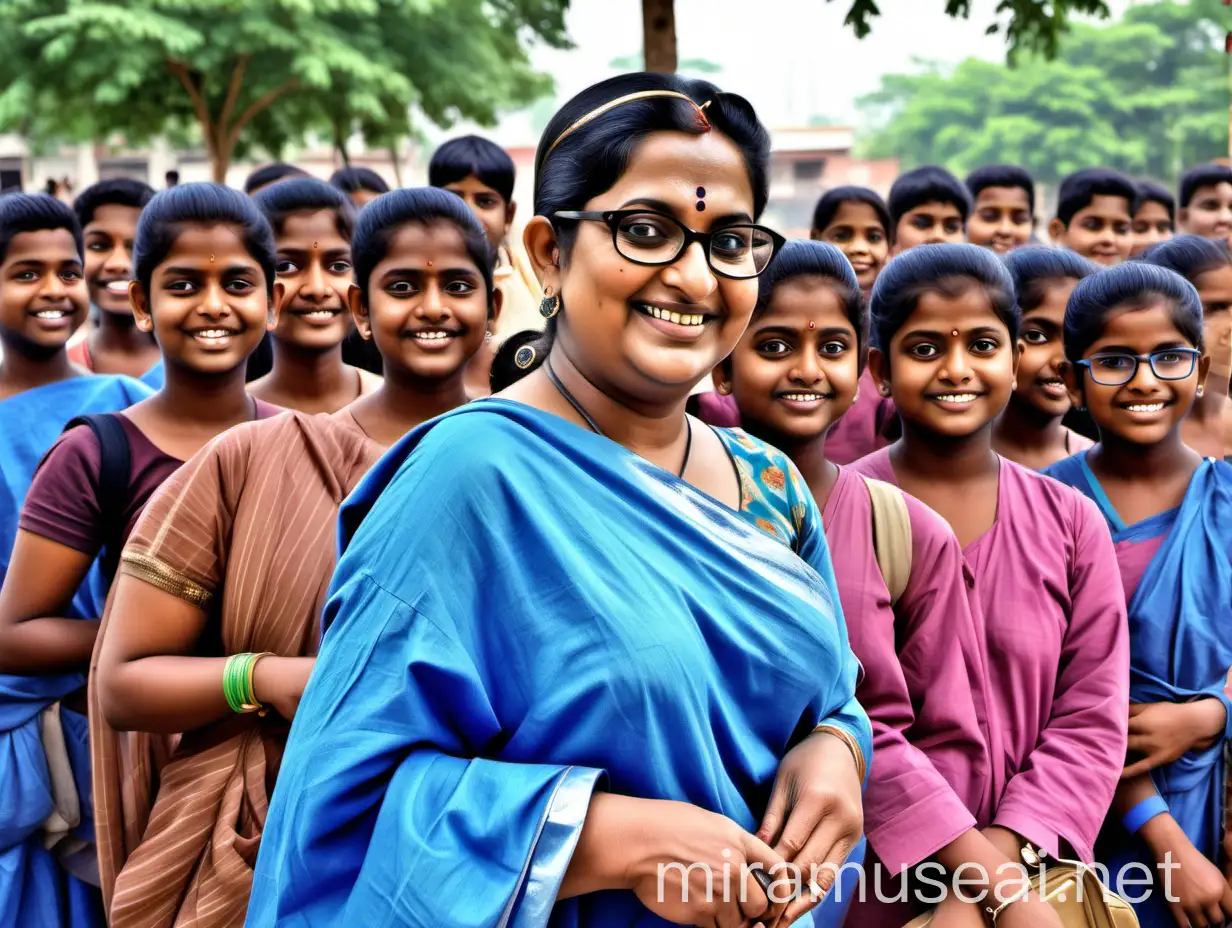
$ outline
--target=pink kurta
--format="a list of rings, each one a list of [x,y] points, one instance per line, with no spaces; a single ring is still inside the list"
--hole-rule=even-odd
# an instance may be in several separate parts
[[[1116,557],[1106,523],[1094,504],[1072,489],[1002,458],[996,522],[963,552],[974,577],[970,603],[984,643],[984,680],[992,774],[987,808],[980,822],[1009,828],[1053,854],[1068,853],[1059,840],[1063,838],[1083,861],[1093,861],[1093,843],[1113,798],[1126,755],[1129,652],[1125,601]],[[897,484],[887,448],[857,463],[855,470]]]
[[[989,785],[989,760],[979,721],[984,715],[982,690],[972,687],[982,676],[980,646],[968,604],[967,574],[958,543],[946,521],[914,497],[906,497],[912,532],[912,570],[909,582],[895,609],[877,563],[873,540],[871,503],[864,480],[853,469],[842,467],[822,516],[852,648],[865,670],[856,694],[873,723],[874,759],[864,801],[866,834],[872,852],[865,859],[866,868],[879,862],[893,874],[921,862],[974,826]],[[849,924],[898,928],[918,912],[913,906],[876,901],[869,892],[866,902],[854,903]],[[886,879],[887,899],[898,893]]]

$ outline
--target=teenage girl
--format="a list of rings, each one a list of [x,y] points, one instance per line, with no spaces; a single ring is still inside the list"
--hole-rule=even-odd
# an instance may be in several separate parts
[[[97,830],[103,890],[113,928],[190,922],[202,928],[224,928],[243,920],[272,777],[318,647],[321,611],[334,563],[338,505],[385,450],[414,426],[466,402],[464,372],[497,317],[501,298],[493,282],[492,253],[480,224],[457,196],[430,188],[390,192],[361,213],[354,242],[357,285],[349,290],[357,326],[381,350],[386,376],[376,392],[331,415],[292,414],[236,428],[198,454],[154,495],[126,548],[100,637],[91,676],[91,738],[99,810]],[[174,760],[155,777],[149,765],[127,772],[119,761],[125,731],[185,734]],[[227,671],[251,661],[255,703],[272,708],[264,717],[227,701],[222,684]],[[248,800],[230,812],[232,799],[242,794]]]
[[[1202,305],[1204,350],[1211,360],[1203,394],[1196,399],[1182,426],[1182,437],[1187,445],[1204,455],[1226,458],[1232,449],[1232,405],[1229,401],[1229,379],[1232,374],[1232,253],[1224,240],[1185,234],[1151,248],[1141,256],[1143,261],[1171,270],[1183,277],[1197,289]]]
[[[275,321],[273,237],[264,218],[246,195],[211,183],[178,186],[157,195],[143,212],[137,233],[131,298],[138,328],[155,334],[165,363],[166,383],[157,394],[96,423],[108,442],[106,454],[93,426],[71,427],[47,453],[26,496],[9,570],[0,593],[0,673],[59,681],[60,713],[67,741],[67,757],[79,794],[73,800],[80,823],[71,836],[79,842],[78,853],[63,865],[96,870],[84,680],[99,625],[97,614],[75,618],[69,607],[97,557],[115,557],[146,500],[159,484],[205,443],[235,424],[273,414],[277,410],[245,393],[244,370],[248,355]],[[30,777],[39,776],[40,758],[31,758]]]
[[[853,403],[865,364],[867,317],[855,274],[837,247],[817,242],[789,241],[759,284],[759,297],[750,326],[732,354],[715,373],[716,384],[735,398],[745,430],[785,451],[800,470],[821,510],[852,646],[865,672],[856,694],[872,720],[876,761],[865,797],[866,834],[872,849],[865,859],[867,889],[877,866],[895,875],[936,855],[952,871],[964,863],[979,864],[992,878],[1009,859],[978,830],[990,771],[981,723],[984,714],[983,691],[972,687],[983,659],[967,601],[961,550],[947,523],[913,498],[880,484],[905,500],[905,539],[901,582],[882,574],[877,554],[888,538],[874,538],[873,487],[851,468],[839,466],[829,459],[828,432]],[[850,918],[853,924],[899,927],[923,910],[918,901],[886,902],[867,891]],[[1007,909],[1000,924],[1055,925],[1055,914],[1039,899]],[[940,925],[962,901],[952,899],[936,917]],[[900,896],[881,873],[885,899]],[[982,888],[1008,897],[1013,891],[993,883]]]
[[[1065,304],[1078,281],[1098,271],[1098,267],[1072,251],[1031,245],[1013,251],[1004,259],[1013,279],[1022,318],[1018,342],[1019,356],[1015,389],[994,427],[993,448],[1001,455],[1032,470],[1039,470],[1092,445],[1092,441],[1061,424],[1071,405],[1062,373],[1065,361],[1062,336]]]
[[[890,215],[884,201],[876,192],[864,187],[844,186],[829,191],[820,198],[814,213],[811,238],[833,244],[844,254],[855,272],[862,293],[867,300],[878,275],[886,263],[892,243]],[[838,464],[849,463],[884,446],[896,435],[898,423],[893,403],[879,395],[870,374],[865,369],[861,375],[855,401],[849,411],[837,420],[827,439],[828,458]]]
[[[1232,658],[1232,575],[1227,554],[1232,541],[1232,467],[1219,459],[1204,459],[1184,442],[1184,422],[1193,404],[1202,396],[1211,361],[1205,354],[1201,303],[1195,287],[1170,270],[1134,261],[1081,282],[1070,298],[1064,322],[1071,391],[1099,425],[1100,441],[1094,448],[1056,464],[1047,473],[1080,490],[1098,505],[1113,535],[1129,616],[1131,658],[1128,759],[1112,814],[1101,835],[1100,858],[1114,876],[1133,863],[1141,865],[1155,879],[1148,896],[1137,871],[1137,911],[1143,926],[1220,925],[1232,919],[1232,892],[1218,867],[1223,829],[1224,750],[1232,723],[1224,688]],[[1160,877],[1171,861],[1170,885]]]
[[[343,362],[343,341],[353,328],[346,301],[352,278],[351,240],[355,222],[355,210],[345,192],[315,178],[292,178],[264,189],[253,197],[272,227],[277,247],[276,275],[284,291],[277,329],[272,333],[273,369],[248,387],[251,394],[271,404],[311,413],[332,413],[374,389],[381,383],[378,376]]]
[[[855,465],[861,473],[897,484],[941,515],[954,530],[972,574],[969,596],[982,647],[987,736],[992,763],[983,834],[1013,860],[1026,842],[1051,854],[1091,861],[1095,839],[1119,781],[1126,742],[1125,701],[1128,695],[1128,631],[1110,535],[1096,507],[1076,492],[997,455],[992,446],[993,424],[1014,391],[1020,319],[1011,277],[1001,261],[989,250],[967,244],[921,245],[893,259],[879,277],[871,301],[873,347],[869,363],[880,389],[893,397],[903,424],[903,438]]]

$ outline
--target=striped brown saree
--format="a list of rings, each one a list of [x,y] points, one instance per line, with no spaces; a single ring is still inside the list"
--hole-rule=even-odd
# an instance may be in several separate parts
[[[331,416],[291,413],[230,430],[185,464],[152,498],[125,548],[119,574],[155,586],[203,609],[209,616],[199,649],[203,656],[267,651],[284,656],[315,655],[320,616],[335,561],[335,522],[340,503],[385,449],[368,439],[345,410]],[[183,735],[168,757],[163,736],[116,732],[106,725],[94,679],[99,650],[96,646],[89,691],[96,825],[103,890],[112,928],[159,928],[163,926],[214,928],[243,924],[262,827],[289,726],[275,716],[239,715]],[[100,646],[108,628],[110,604],[99,634]]]

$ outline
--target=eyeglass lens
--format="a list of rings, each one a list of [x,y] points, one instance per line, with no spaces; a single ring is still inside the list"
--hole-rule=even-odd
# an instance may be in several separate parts
[[[1108,354],[1091,357],[1092,378],[1098,383],[1111,386],[1123,385],[1132,381],[1138,370],[1139,361],[1135,356],[1126,354]],[[1148,358],[1154,376],[1161,380],[1179,380],[1184,379],[1192,374],[1196,361],[1196,355],[1188,352],[1166,350],[1153,353]]]
[[[685,247],[686,237],[684,228],[664,216],[653,213],[642,213],[623,217],[615,230],[616,251],[630,260],[646,264],[668,264],[677,259]],[[707,259],[714,270],[726,276],[740,278],[755,277],[767,267],[774,252],[774,242],[764,229],[750,225],[734,225],[715,230],[712,234]]]

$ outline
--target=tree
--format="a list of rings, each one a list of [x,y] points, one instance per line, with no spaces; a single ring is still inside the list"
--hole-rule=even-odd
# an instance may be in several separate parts
[[[195,124],[211,161],[215,180],[222,181],[233,157],[254,146],[273,152],[313,128],[343,140],[356,128],[387,145],[408,134],[411,106],[443,125],[464,117],[491,124],[500,108],[527,104],[551,87],[548,79],[532,70],[520,39],[529,35],[561,48],[567,45],[563,24],[564,0],[363,0],[8,0],[0,8],[0,50],[10,52],[0,64],[0,128],[26,132],[33,140],[100,139],[116,134],[133,143]]]
[[[1072,15],[1085,14],[1106,18],[1109,12],[1106,0],[999,0],[994,21],[986,28],[989,34],[1003,34],[1006,38],[1008,55],[1012,59],[1022,52],[1040,53],[1052,57]],[[677,68],[677,46],[674,7],[674,0],[642,0],[644,68],[649,71],[674,72]],[[850,6],[844,22],[860,39],[869,34],[874,20],[881,15],[877,0],[848,0]],[[950,17],[969,19],[973,0],[944,0],[944,13]]]
[[[971,58],[949,70],[919,61],[917,73],[886,75],[879,90],[857,102],[872,132],[862,141],[861,152],[870,157],[899,156],[904,167],[938,162],[961,174],[985,162],[1019,162],[1041,180],[1054,181],[1080,167],[1101,163],[1133,174],[1170,179],[1191,164],[1221,155],[1229,147],[1225,114],[1227,74],[1217,0],[1190,3],[1164,2],[1130,8],[1120,22],[1099,26],[1078,23],[1061,39],[1055,60],[1036,54],[1022,56],[1015,67]]]

